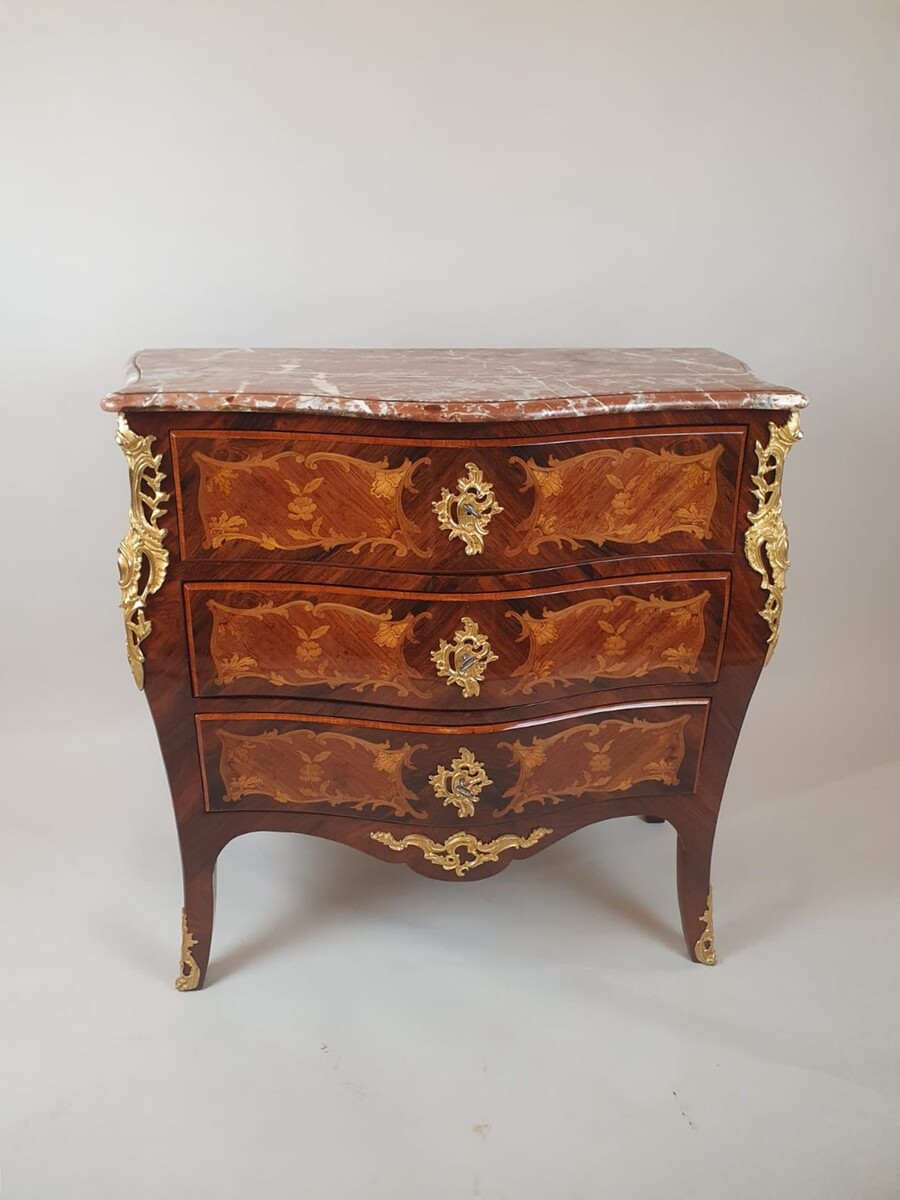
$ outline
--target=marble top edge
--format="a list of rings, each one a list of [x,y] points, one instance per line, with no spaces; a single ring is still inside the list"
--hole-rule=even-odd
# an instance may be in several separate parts
[[[149,350],[136,353],[128,364],[125,385],[101,401],[107,411],[154,408],[188,411],[287,411],[380,418],[463,421],[533,419],[626,410],[771,408],[789,409],[806,407],[803,394],[759,380],[742,361],[712,349],[683,348],[585,349],[516,349],[400,350],[289,349]]]

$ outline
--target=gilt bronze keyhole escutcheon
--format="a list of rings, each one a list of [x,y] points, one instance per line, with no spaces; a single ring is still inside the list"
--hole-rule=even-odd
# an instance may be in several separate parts
[[[449,532],[450,540],[458,539],[464,542],[466,555],[476,555],[483,551],[489,524],[493,517],[504,510],[496,501],[491,484],[485,480],[482,470],[472,462],[466,464],[466,475],[459,479],[456,492],[452,493],[446,488],[442,489],[441,499],[432,506],[438,517],[440,529]]]
[[[484,681],[487,665],[497,659],[486,636],[482,634],[476,621],[464,616],[461,628],[456,631],[452,642],[441,639],[438,649],[432,652],[431,659],[435,664],[438,676],[447,680],[448,686],[452,684],[459,686],[464,697],[471,698],[480,695],[480,685]]]

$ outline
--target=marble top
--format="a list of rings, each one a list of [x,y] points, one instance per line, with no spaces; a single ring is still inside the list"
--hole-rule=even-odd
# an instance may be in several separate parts
[[[806,406],[807,400],[794,390],[761,382],[740,360],[711,349],[181,349],[140,351],[129,362],[125,385],[101,401],[107,411],[152,408],[192,411],[288,411],[389,419],[451,422],[541,419],[623,411],[678,409],[792,409]]]

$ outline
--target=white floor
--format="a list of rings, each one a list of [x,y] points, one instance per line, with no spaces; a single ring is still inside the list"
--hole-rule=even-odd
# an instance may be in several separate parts
[[[187,996],[173,989],[179,939],[180,889],[174,829],[149,723],[124,722],[102,734],[23,738],[5,750],[0,911],[1,1157],[4,1200],[321,1197],[325,1200],[621,1200],[689,1197],[693,1200],[895,1200],[900,1194],[900,945],[898,763],[789,796],[744,758],[731,777],[715,859],[718,968],[692,966],[684,956],[676,917],[673,831],[629,820],[594,827],[481,885],[445,887],[318,840],[261,834],[232,843],[220,860],[217,924],[207,991]]]

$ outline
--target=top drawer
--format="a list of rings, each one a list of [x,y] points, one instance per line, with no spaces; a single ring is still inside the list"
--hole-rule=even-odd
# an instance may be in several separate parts
[[[744,430],[707,428],[516,444],[437,446],[372,439],[338,440],[329,435],[240,432],[174,432],[172,436],[182,556],[187,559],[328,562],[341,565],[433,573],[500,573],[606,559],[732,550],[734,536],[737,483],[743,451]]]

